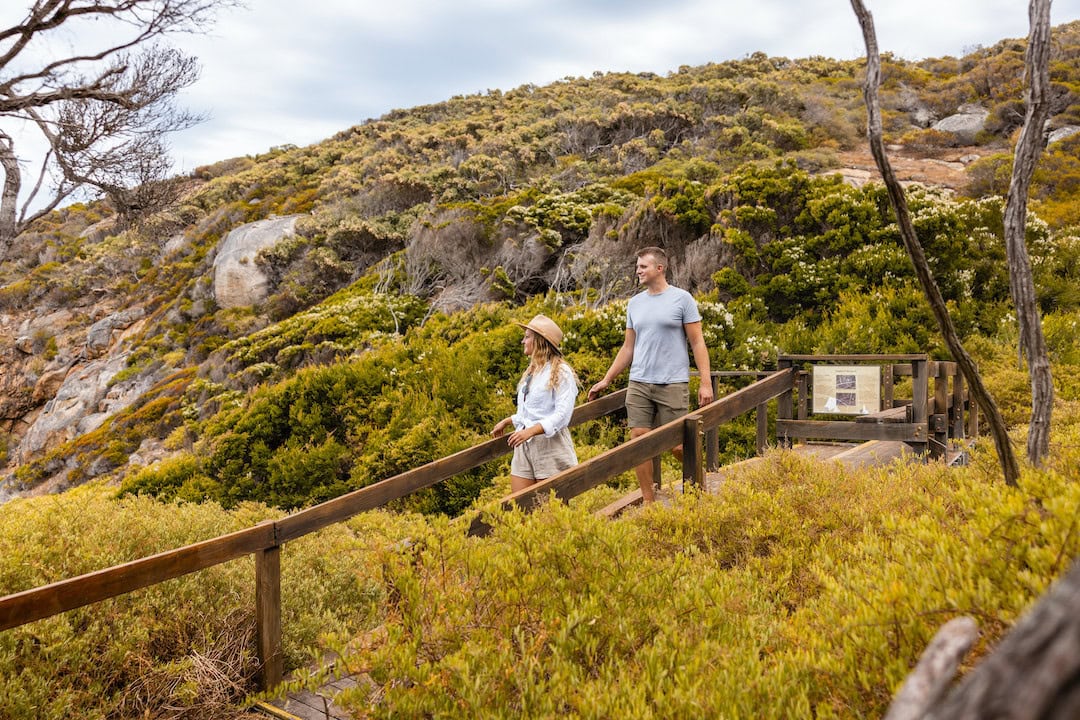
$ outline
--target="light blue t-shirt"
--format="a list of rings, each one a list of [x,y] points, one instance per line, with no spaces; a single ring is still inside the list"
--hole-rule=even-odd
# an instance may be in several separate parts
[[[684,383],[689,381],[689,361],[687,339],[684,324],[702,321],[696,301],[689,292],[670,285],[665,291],[654,295],[644,291],[632,297],[627,306],[627,328],[635,331],[634,353],[630,371],[629,380],[654,384]]]

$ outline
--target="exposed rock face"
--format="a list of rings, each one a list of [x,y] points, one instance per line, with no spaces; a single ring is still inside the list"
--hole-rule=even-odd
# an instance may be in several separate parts
[[[66,310],[58,310],[39,316],[23,317],[6,314],[0,315],[0,402],[0,428],[9,433],[20,434],[32,420],[31,416],[41,404],[53,395],[73,362],[62,341],[51,360],[43,355],[48,340],[62,338],[75,321],[73,313]]]
[[[100,357],[111,345],[116,331],[125,329],[144,316],[144,310],[140,307],[135,307],[111,314],[94,323],[87,331],[86,347],[86,357],[91,358]]]
[[[108,391],[108,382],[126,366],[128,352],[105,358],[101,358],[75,368],[67,374],[55,395],[46,405],[24,436],[16,452],[16,459],[28,458],[49,445],[67,441],[99,425],[104,420],[104,416],[91,421],[89,414],[95,412]]]
[[[299,214],[263,220],[241,226],[231,231],[221,245],[214,261],[214,297],[220,307],[227,308],[250,306],[265,299],[269,291],[269,280],[254,262],[259,251],[273,246],[281,240],[294,234]]]
[[[919,97],[916,91],[901,82],[899,96],[900,109],[908,112],[913,124],[921,128],[928,128],[938,119],[936,115]]]
[[[22,421],[29,425],[11,456],[15,462],[25,462],[39,452],[93,430],[113,413],[128,406],[149,389],[154,379],[149,377],[113,384],[109,384],[127,365],[127,357],[132,351],[122,349],[122,340],[126,331],[135,331],[145,312],[139,307],[108,314],[87,329],[84,351],[76,357],[58,357],[54,363],[44,367],[40,374],[12,378],[13,382],[22,381],[21,396],[25,396],[25,402],[18,409],[23,411]]]
[[[1066,125],[1055,130],[1049,133],[1047,140],[1048,143],[1052,143],[1060,141],[1080,132],[1080,126],[1072,125]]]
[[[112,302],[91,303],[77,313],[64,309],[0,315],[0,426],[12,441],[8,468],[39,458],[56,446],[94,430],[114,414],[130,406],[160,379],[156,374],[144,374],[116,383],[117,374],[126,369],[133,348],[124,340],[141,330],[147,314],[142,306],[119,308]],[[268,280],[253,262],[258,252],[293,234],[298,215],[261,221],[237,228],[221,244],[211,276],[196,284],[191,293],[191,307],[173,310],[179,322],[202,314],[213,300],[226,307],[249,305],[266,298]],[[15,490],[0,479],[0,503],[14,496],[62,489],[74,458],[48,470],[55,475],[40,486],[26,491]],[[165,244],[162,254],[182,252],[187,242],[182,235],[175,235]],[[139,457],[146,463],[163,452],[159,446],[147,446]],[[92,464],[81,469],[92,475],[100,469]]]
[[[977,105],[967,104],[960,106],[957,113],[942,119],[933,125],[932,129],[951,133],[956,136],[958,144],[967,145],[974,144],[977,134],[985,128],[986,119],[989,115],[989,111]]]
[[[56,396],[70,368],[64,367],[45,372],[38,378],[33,390],[32,398],[35,403],[44,402]]]

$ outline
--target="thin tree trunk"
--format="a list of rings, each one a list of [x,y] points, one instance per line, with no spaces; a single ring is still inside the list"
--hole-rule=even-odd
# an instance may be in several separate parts
[[[929,302],[948,348],[968,383],[971,393],[986,416],[997,450],[1005,481],[1009,486],[1018,486],[1019,467],[1008,437],[1006,426],[997,405],[983,383],[974,362],[963,347],[950,317],[944,300],[929,268],[923,248],[916,235],[903,191],[894,174],[885,151],[878,93],[880,82],[880,59],[872,16],[865,8],[861,0],[850,0],[861,27],[867,49],[867,73],[864,90],[868,114],[868,132],[870,148],[883,179],[896,215],[901,235],[925,295]]]
[[[7,253],[16,233],[16,223],[18,196],[21,185],[21,171],[18,165],[18,161],[11,138],[4,133],[0,131],[0,166],[3,170],[4,176],[4,182],[0,199],[0,261],[6,258]]]
[[[1030,29],[1026,54],[1025,120],[1017,145],[1004,216],[1004,232],[1010,278],[1010,289],[1017,312],[1021,350],[1027,355],[1032,395],[1032,410],[1027,443],[1027,455],[1030,462],[1038,467],[1049,452],[1049,436],[1054,393],[1049,358],[1041,323],[1025,236],[1027,201],[1032,176],[1044,145],[1044,130],[1049,111],[1050,0],[1030,0],[1029,11]]]

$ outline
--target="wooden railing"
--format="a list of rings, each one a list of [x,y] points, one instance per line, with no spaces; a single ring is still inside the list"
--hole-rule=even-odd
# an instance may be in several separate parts
[[[690,414],[672,421],[549,478],[510,495],[500,501],[501,508],[508,509],[514,505],[530,510],[551,493],[562,499],[569,499],[603,483],[615,476],[681,445],[683,456],[683,483],[702,487],[704,483],[703,449],[706,432],[752,409],[759,408],[758,420],[767,415],[759,409],[770,400],[790,392],[793,372],[789,369],[768,374],[766,378],[711,403]],[[481,516],[473,520],[470,530],[471,534],[485,534],[489,528]]]
[[[280,551],[282,544],[433,485],[484,464],[510,452],[505,438],[493,438],[425,465],[282,518],[264,522],[247,529],[0,598],[0,631],[5,630],[127,593],[249,555],[255,556],[257,639],[263,689],[273,687],[282,680]],[[550,492],[567,499],[607,481],[612,477],[677,446],[683,445],[683,481],[703,485],[703,445],[708,431],[756,407],[760,430],[766,402],[791,391],[794,372],[789,369],[773,373],[749,386],[537,484],[503,499],[502,506],[516,504],[531,510]],[[610,414],[624,408],[625,389],[576,407],[570,425],[578,425]],[[487,525],[476,519],[470,530],[480,533]]]
[[[930,360],[926,354],[869,354],[865,355],[779,355],[778,367],[796,370],[793,389],[779,398],[775,434],[782,445],[794,439],[843,440],[851,441],[882,440],[902,441],[933,458],[945,455],[951,439],[959,441],[978,436],[978,413],[965,388],[963,376],[955,362]],[[809,373],[801,368],[807,365],[836,363],[879,366],[881,370],[881,389],[880,406],[867,417],[855,417],[856,421],[809,419],[808,408],[814,396],[808,383]],[[911,399],[895,398],[895,382],[904,378],[911,378]]]

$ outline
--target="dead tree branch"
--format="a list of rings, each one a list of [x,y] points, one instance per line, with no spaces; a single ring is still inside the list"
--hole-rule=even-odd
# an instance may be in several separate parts
[[[983,383],[974,362],[962,345],[914,228],[903,190],[893,171],[885,150],[878,90],[881,80],[881,63],[872,16],[860,0],[850,0],[861,27],[867,50],[867,71],[864,89],[864,95],[868,113],[868,136],[871,151],[881,174],[897,219],[902,239],[915,268],[916,274],[937,321],[947,346],[967,381],[972,395],[984,413],[991,430],[1006,483],[1011,486],[1018,485],[1019,467],[1008,436],[1006,426],[996,403]]]
[[[1012,296],[1017,312],[1021,350],[1027,355],[1032,396],[1032,411],[1027,442],[1027,457],[1032,464],[1038,466],[1049,453],[1049,438],[1054,392],[1049,358],[1041,323],[1025,236],[1028,196],[1033,173],[1045,143],[1044,130],[1050,110],[1049,58],[1051,51],[1050,12],[1051,0],[1031,0],[1029,6],[1030,29],[1026,53],[1025,118],[1016,149],[1004,216],[1004,233]]]

